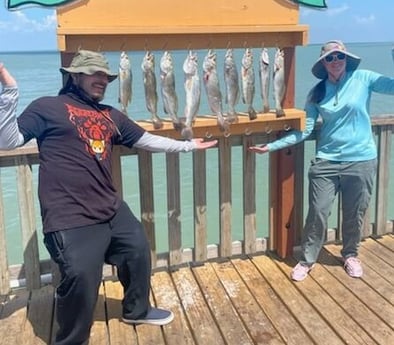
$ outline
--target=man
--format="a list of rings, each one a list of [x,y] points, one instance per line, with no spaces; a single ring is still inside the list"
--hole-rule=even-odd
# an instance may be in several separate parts
[[[66,78],[65,84],[56,97],[42,97],[32,102],[18,118],[16,128],[6,141],[15,143],[2,148],[17,147],[36,137],[40,154],[39,183],[39,196],[44,234],[44,242],[53,260],[58,264],[62,279],[56,291],[56,313],[59,326],[55,341],[56,345],[85,344],[88,340],[104,263],[116,265],[119,279],[124,289],[124,298],[122,302],[124,323],[164,325],[173,320],[172,312],[151,306],[149,302],[151,263],[149,243],[141,223],[133,214],[127,205],[118,195],[112,182],[111,169],[111,157],[113,145],[123,145],[152,151],[173,152],[185,152],[213,147],[218,141],[203,142],[201,138],[190,141],[179,141],[150,134],[118,110],[100,103],[104,97],[107,85],[118,77],[112,73],[104,56],[100,53],[80,49],[72,61],[70,67],[59,68]]]

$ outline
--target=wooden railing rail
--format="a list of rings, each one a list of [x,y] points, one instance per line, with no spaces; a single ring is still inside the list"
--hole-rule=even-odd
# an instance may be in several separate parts
[[[165,177],[167,204],[168,251],[162,253],[157,249],[158,239],[155,209],[159,206],[155,202],[155,168],[153,162],[156,154],[117,146],[113,166],[115,183],[120,193],[125,194],[123,159],[134,156],[139,165],[132,168],[138,170],[139,178],[140,217],[145,227],[151,244],[153,267],[172,266],[192,261],[201,262],[214,257],[227,257],[239,254],[251,254],[271,249],[269,225],[262,229],[257,226],[257,220],[261,215],[261,205],[256,202],[261,175],[270,173],[269,167],[264,167],[264,172],[258,170],[256,162],[257,156],[248,151],[247,147],[253,144],[259,144],[273,140],[277,133],[272,132],[268,134],[232,135],[228,137],[220,137],[217,148],[192,153],[191,182],[191,192],[193,223],[193,229],[185,229],[182,220],[182,212],[183,174],[181,166],[181,154],[165,154]],[[38,166],[38,155],[35,145],[30,145],[8,152],[0,151],[0,294],[7,294],[11,287],[15,287],[14,281],[18,281],[28,289],[40,288],[44,275],[50,275],[51,269],[50,261],[40,256],[39,234],[37,214],[36,190],[34,173]],[[393,222],[390,218],[390,206],[392,215],[393,202],[389,198],[389,187],[393,180],[391,168],[393,163],[392,152],[392,136],[394,124],[394,115],[378,116],[373,119],[373,127],[378,147],[378,171],[373,199],[365,226],[364,236],[379,236],[393,231]],[[16,188],[19,214],[20,224],[23,255],[23,262],[13,265],[9,264],[8,234],[4,211],[5,203],[4,168],[16,167]],[[319,131],[317,127],[315,132],[309,140],[294,147],[295,173],[294,177],[295,197],[293,208],[293,223],[295,224],[294,243],[299,244],[305,210],[304,189],[307,183],[304,171],[309,164],[306,146],[314,141]],[[232,220],[234,210],[233,199],[233,168],[232,154],[236,147],[242,154],[242,229],[235,229]],[[208,214],[209,192],[206,181],[211,179],[218,179],[218,193],[218,240],[211,244],[208,239],[210,235],[208,223],[212,220]],[[192,231],[195,244],[184,249],[183,239],[185,231]],[[337,223],[334,227],[334,239],[341,239],[340,212],[338,212]],[[208,170],[208,161],[214,161],[217,166],[216,170]],[[241,239],[234,241],[234,230],[241,230]],[[266,208],[271,208],[269,196],[267,192]],[[270,225],[273,216],[271,210],[267,210]],[[275,178],[271,172],[270,181]],[[267,236],[259,236],[262,232]]]

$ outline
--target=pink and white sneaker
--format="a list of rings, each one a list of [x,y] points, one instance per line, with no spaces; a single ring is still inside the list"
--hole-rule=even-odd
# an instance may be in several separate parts
[[[358,278],[362,276],[363,274],[363,270],[361,265],[361,261],[356,257],[355,256],[351,256],[349,257],[344,259],[344,268],[347,273],[350,277]]]
[[[309,272],[313,269],[314,265],[308,265],[299,263],[292,269],[291,276],[292,280],[298,281],[302,281],[303,280],[307,277]]]

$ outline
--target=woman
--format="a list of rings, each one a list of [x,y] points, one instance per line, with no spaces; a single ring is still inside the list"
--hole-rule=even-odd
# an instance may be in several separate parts
[[[352,277],[361,277],[363,272],[360,260],[357,258],[364,216],[369,204],[376,172],[377,160],[377,151],[371,127],[369,105],[372,92],[394,94],[394,79],[368,70],[356,70],[361,59],[347,51],[342,41],[332,40],[323,45],[319,58],[312,68],[312,74],[322,80],[314,86],[308,95],[305,108],[306,114],[306,126],[303,132],[294,130],[284,137],[266,145],[249,147],[249,150],[258,153],[270,152],[290,146],[305,140],[312,132],[318,118],[323,120],[316,148],[316,157],[311,163],[309,171],[309,208],[302,240],[302,257],[291,273],[292,280],[303,281],[313,267],[324,243],[328,217],[337,193],[342,191],[343,233],[343,247],[341,251],[346,272]]]

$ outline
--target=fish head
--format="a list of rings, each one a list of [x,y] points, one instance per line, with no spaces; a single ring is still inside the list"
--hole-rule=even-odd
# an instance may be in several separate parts
[[[225,54],[224,63],[224,67],[225,71],[234,68],[235,64],[233,53],[233,49],[232,48],[228,48]]]
[[[124,70],[129,69],[130,69],[130,61],[129,57],[125,51],[123,51],[120,56],[120,61],[119,65],[120,69]]]
[[[266,48],[262,48],[261,55],[261,62],[267,65],[269,65],[269,60],[268,49]]]
[[[141,68],[145,71],[149,70],[154,69],[154,66],[155,62],[153,53],[149,51],[147,51],[144,56]]]
[[[232,48],[228,48],[226,51],[225,55],[225,59],[232,59],[233,57],[233,50]]]
[[[197,74],[198,62],[197,54],[192,52],[191,50],[190,50],[185,60],[183,65],[183,69],[186,74]]]
[[[217,57],[216,53],[212,50],[210,49],[206,55],[204,59],[203,66],[203,70],[207,72],[212,70],[216,68],[216,57]]]
[[[168,72],[173,70],[173,60],[171,55],[170,52],[166,51],[165,51],[160,61],[160,67],[163,72]]]
[[[253,64],[253,53],[251,48],[246,48],[244,54],[242,58],[242,65],[246,68],[250,68]]]
[[[277,49],[275,55],[275,68],[278,69],[283,67],[284,63],[284,51],[282,49],[278,48]]]

